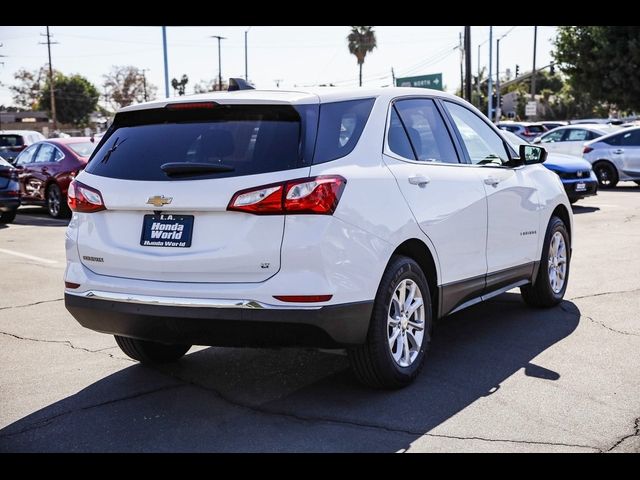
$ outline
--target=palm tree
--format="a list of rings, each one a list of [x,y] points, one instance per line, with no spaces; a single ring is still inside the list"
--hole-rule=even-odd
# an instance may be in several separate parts
[[[372,51],[377,45],[375,33],[372,26],[351,26],[351,33],[347,36],[349,52],[356,56],[359,67],[359,85],[362,86],[362,67],[367,53]]]

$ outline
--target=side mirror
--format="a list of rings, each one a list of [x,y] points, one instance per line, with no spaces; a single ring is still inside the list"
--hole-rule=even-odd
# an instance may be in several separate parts
[[[534,138],[532,142],[532,143],[537,144],[541,143],[541,137],[539,136],[535,138]]]
[[[522,162],[526,165],[542,163],[546,160],[547,156],[547,151],[543,148],[538,146],[528,145],[519,145],[519,155]]]

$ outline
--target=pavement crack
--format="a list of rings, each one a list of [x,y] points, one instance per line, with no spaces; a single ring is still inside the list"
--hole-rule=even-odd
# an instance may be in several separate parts
[[[629,293],[633,293],[640,292],[640,288],[636,288],[636,289],[617,291],[613,291],[603,292],[592,294],[573,297],[569,299],[564,299],[566,300],[570,300],[571,301],[581,299],[601,296],[608,295],[622,294]]]
[[[135,393],[121,397],[104,401],[99,403],[85,406],[75,409],[70,409],[59,413],[38,421],[18,431],[7,433],[0,433],[0,438],[7,438],[23,434],[47,426],[57,419],[64,416],[75,413],[85,411],[120,402],[135,399],[147,395],[157,393],[163,391],[184,387],[184,384],[173,384],[153,389]]]
[[[59,298],[55,299],[39,301],[27,304],[11,306],[4,307],[0,307],[0,310],[12,309],[17,308],[23,308],[37,305],[47,303],[56,302],[64,300],[64,298]]]
[[[370,422],[364,422],[333,417],[304,415],[266,407],[261,405],[252,404],[235,399],[215,389],[180,377],[167,372],[159,371],[169,377],[210,393],[222,401],[238,408],[262,415],[275,416],[306,423],[318,423],[331,424],[385,431],[391,433],[408,435],[414,437],[428,436],[438,438],[444,438],[466,440],[474,440],[490,442],[501,442],[522,444],[560,446],[590,449],[596,451],[600,450],[596,447],[588,445],[555,442],[533,441],[513,439],[497,439],[475,436],[461,436],[429,433],[421,430],[406,429]]]
[[[578,311],[574,309],[570,308],[566,308],[565,303],[560,304],[560,309],[568,313],[577,315],[581,318],[583,318],[612,332],[617,333],[622,335],[633,336],[640,336],[640,334],[623,330],[619,330],[609,326],[603,322],[595,319],[589,316],[583,315]]]
[[[640,436],[640,417],[635,419],[634,424],[634,430],[631,434],[624,436],[618,440],[615,444],[605,451],[609,452],[613,451],[615,449],[625,441],[631,438],[636,436]]]
[[[111,358],[116,358],[122,360],[127,360],[132,362],[136,362],[131,359],[121,357],[117,357],[114,355],[104,351],[113,347],[102,348],[94,350],[74,345],[71,341],[67,340],[58,340],[40,339],[31,337],[27,337],[14,334],[6,332],[0,331],[0,335],[3,335],[19,340],[36,342],[57,344],[66,346],[72,349],[92,353],[102,354],[110,357]]]

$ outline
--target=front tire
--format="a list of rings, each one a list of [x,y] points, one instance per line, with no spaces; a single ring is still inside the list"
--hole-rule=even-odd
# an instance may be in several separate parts
[[[147,341],[114,335],[116,341],[121,350],[129,357],[142,363],[157,364],[175,362],[185,355],[192,345],[170,345],[149,341]]]
[[[15,218],[17,213],[17,209],[13,209],[5,212],[0,212],[0,224],[6,224],[11,223],[13,222]]]
[[[348,350],[350,364],[359,381],[370,387],[391,389],[403,387],[413,382],[423,368],[431,337],[432,321],[432,312],[430,290],[424,274],[419,265],[413,259],[395,254],[391,259],[378,288],[366,341],[363,345]]]
[[[538,273],[534,280],[534,284],[520,287],[521,294],[525,302],[532,307],[545,308],[553,307],[561,302],[566,291],[569,274],[571,248],[568,232],[564,223],[559,217],[552,216],[546,231]]]
[[[605,189],[614,188],[617,184],[619,180],[619,177],[615,166],[607,161],[601,161],[594,164],[593,170],[596,176],[598,181],[599,187]]]

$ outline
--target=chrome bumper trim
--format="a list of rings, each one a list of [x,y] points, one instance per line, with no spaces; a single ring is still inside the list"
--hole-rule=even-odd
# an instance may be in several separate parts
[[[197,298],[171,297],[131,294],[91,290],[83,292],[76,292],[66,289],[65,293],[76,296],[104,300],[128,303],[165,306],[186,307],[225,308],[256,309],[295,310],[316,310],[322,308],[321,306],[279,305],[273,305],[246,299],[219,299]]]

